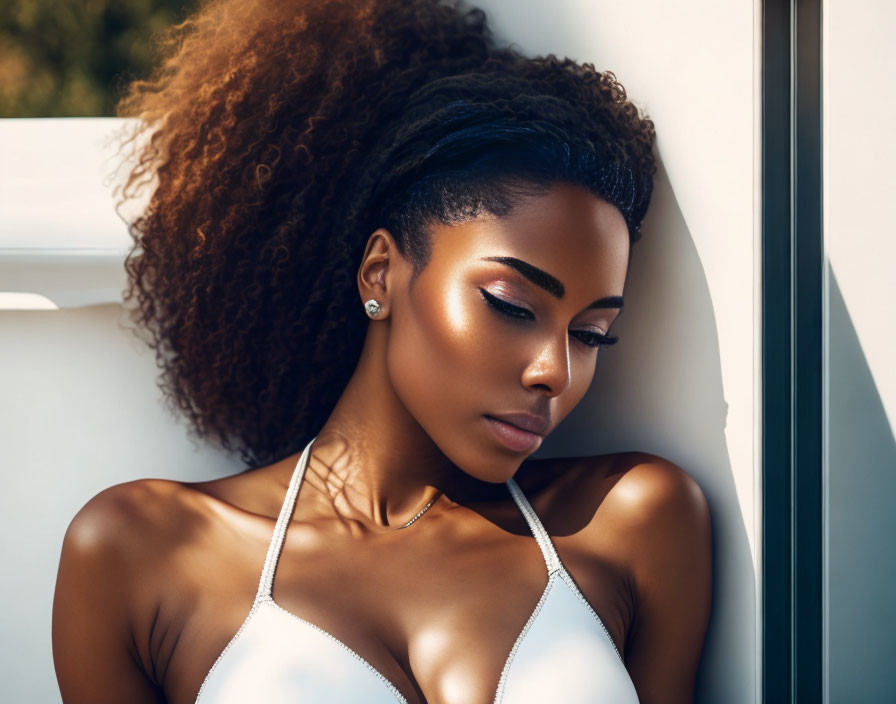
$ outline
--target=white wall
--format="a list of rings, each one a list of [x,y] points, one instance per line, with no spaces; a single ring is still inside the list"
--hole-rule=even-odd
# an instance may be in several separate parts
[[[527,54],[556,52],[615,72],[629,93],[656,121],[662,165],[642,241],[635,246],[625,314],[619,321],[620,344],[604,350],[594,386],[584,402],[544,445],[539,456],[640,449],[666,456],[687,469],[703,487],[713,511],[715,550],[715,601],[705,655],[698,679],[698,702],[757,702],[757,465],[755,423],[758,385],[757,186],[757,9],[752,2],[567,0],[487,0],[482,3],[499,37],[511,39]],[[23,272],[39,273],[37,289],[64,297],[86,285],[93,292],[70,305],[96,304],[54,311],[0,312],[0,440],[4,447],[1,554],[18,578],[0,582],[0,600],[19,607],[3,611],[2,633],[18,633],[14,657],[0,658],[0,698],[11,701],[58,702],[50,651],[50,603],[63,530],[78,507],[101,488],[133,477],[150,476],[195,479],[235,472],[238,463],[206,448],[193,448],[159,404],[152,358],[120,324],[120,308],[114,303],[116,250],[127,243],[120,224],[92,207],[80,217],[97,217],[95,235],[107,249],[95,253],[96,274],[81,275],[90,259],[69,251],[69,270],[32,251],[27,262],[8,215],[9,173],[0,163],[0,291],[26,287]],[[93,144],[66,185],[102,202],[97,141],[110,127],[102,121],[64,121]],[[40,177],[60,171],[40,135],[28,145],[12,121],[0,121],[0,150],[10,154],[14,145]],[[55,231],[44,199],[25,218],[25,223],[46,219],[45,236]],[[47,252],[67,245],[46,240]],[[22,192],[14,198],[21,212]]]
[[[896,333],[894,329],[896,298],[896,234],[890,209],[896,189],[896,136],[896,95],[893,88],[896,65],[892,29],[896,24],[896,5],[882,0],[826,0],[823,5],[824,31],[824,181],[827,294],[827,355],[826,359],[828,452],[826,489],[827,529],[825,584],[827,624],[827,701],[860,704],[893,701],[896,696],[891,660],[896,620],[893,584],[896,580],[896,511],[892,510],[896,489]]]
[[[0,120],[0,311],[0,469],[3,490],[0,494],[0,562],[7,571],[0,583],[0,641],[0,702],[59,703],[51,650],[51,607],[62,538],[69,521],[85,502],[104,487],[138,477],[160,477],[192,481],[237,472],[241,464],[207,447],[196,447],[185,438],[185,430],[161,405],[153,356],[135,337],[119,303],[125,278],[121,261],[130,241],[122,221],[116,217],[104,177],[108,172],[106,139],[122,122],[108,119]],[[35,307],[34,297],[8,296],[8,292],[38,293],[53,310],[2,310],[11,307]]]

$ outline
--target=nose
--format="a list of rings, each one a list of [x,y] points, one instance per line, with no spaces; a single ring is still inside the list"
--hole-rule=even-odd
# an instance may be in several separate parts
[[[568,337],[565,331],[561,334],[552,336],[537,351],[532,360],[525,369],[522,381],[527,388],[539,389],[551,398],[557,396],[567,389],[570,383],[570,365],[568,341]]]

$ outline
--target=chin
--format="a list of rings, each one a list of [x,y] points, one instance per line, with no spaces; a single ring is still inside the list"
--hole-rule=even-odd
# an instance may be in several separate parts
[[[466,472],[471,476],[482,481],[483,482],[496,485],[504,483],[515,475],[521,463],[517,463],[512,470],[501,474],[497,474],[494,469],[486,474]]]
[[[509,447],[499,439],[487,420],[483,416],[483,422],[477,435],[481,442],[468,444],[470,448],[476,447],[475,456],[471,457],[469,462],[458,466],[464,468],[465,473],[483,482],[494,484],[501,484],[514,477],[522,464],[535,450],[527,451],[519,451]]]
[[[508,440],[502,437],[503,428],[497,428],[483,414],[470,428],[460,431],[460,437],[455,443],[455,438],[441,437],[437,443],[445,456],[464,474],[478,481],[496,485],[501,484],[514,477],[524,461],[540,447],[540,439],[525,451],[514,448],[519,445],[519,437]]]

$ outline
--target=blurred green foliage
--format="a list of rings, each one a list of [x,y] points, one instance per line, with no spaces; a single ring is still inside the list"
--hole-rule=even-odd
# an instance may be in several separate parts
[[[195,4],[187,0],[0,0],[0,117],[110,116],[114,114],[114,106],[127,82],[135,78],[147,78],[155,61],[153,38],[163,29],[184,19]]]

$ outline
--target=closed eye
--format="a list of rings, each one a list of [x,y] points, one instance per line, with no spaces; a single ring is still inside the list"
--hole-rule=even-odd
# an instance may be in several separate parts
[[[534,320],[534,314],[526,309],[509,303],[495,296],[484,289],[479,288],[484,299],[493,309],[506,316],[518,320]],[[592,347],[609,346],[615,344],[618,340],[618,336],[608,336],[588,330],[575,330],[570,333],[585,346]]]

